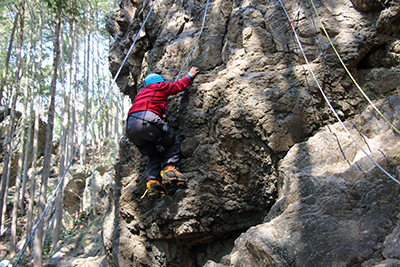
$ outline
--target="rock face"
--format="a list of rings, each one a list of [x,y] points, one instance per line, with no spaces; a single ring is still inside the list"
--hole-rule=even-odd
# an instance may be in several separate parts
[[[63,206],[65,210],[72,214],[82,211],[90,212],[93,206],[92,207],[93,200],[97,203],[101,203],[101,200],[104,196],[107,189],[112,183],[112,178],[110,174],[106,172],[104,167],[100,167],[93,172],[89,169],[88,169],[79,165],[70,168],[65,178],[65,184],[63,200]]]
[[[170,99],[167,119],[181,143],[182,160],[180,168],[189,178],[188,188],[164,199],[140,198],[145,190],[145,159],[125,137],[121,139],[119,160],[116,166],[115,186],[109,191],[109,205],[103,224],[103,240],[110,266],[295,266],[343,266],[389,264],[400,260],[396,253],[399,222],[398,195],[400,186],[385,175],[360,151],[337,125],[306,65],[284,12],[278,1],[238,1],[216,0],[209,4],[204,30],[184,70],[194,65],[202,69],[191,88]],[[321,19],[344,62],[371,98],[394,94],[376,103],[393,124],[400,129],[399,112],[398,79],[400,56],[400,6],[397,1],[331,1],[327,4],[314,1]],[[362,112],[366,102],[343,69],[321,28],[318,19],[309,3],[283,1],[298,33],[311,66],[331,103],[358,141],[372,143],[370,156],[394,175],[399,175],[399,137],[369,107]],[[184,76],[176,77],[200,32],[206,1],[167,1],[157,2],[117,80],[121,92],[133,99],[143,86],[141,82],[147,73],[159,72],[168,82]],[[114,40],[110,52],[110,71],[115,75],[154,2],[122,0],[117,9],[107,15],[107,27]]]
[[[264,223],[251,228],[236,240],[234,250],[217,265],[210,261],[205,266],[369,266],[399,266],[400,260],[398,251],[399,245],[400,205],[400,186],[372,164],[369,158],[350,139],[339,123],[324,128],[309,140],[293,146],[279,165],[280,176],[283,180],[280,198],[272,208]],[[400,135],[395,133],[386,122],[369,107],[350,122],[344,123],[352,135],[367,153],[383,167],[399,179]],[[398,125],[400,124],[400,95],[394,95],[376,104],[379,108],[386,111],[385,115]],[[356,130],[354,124],[360,126]]]

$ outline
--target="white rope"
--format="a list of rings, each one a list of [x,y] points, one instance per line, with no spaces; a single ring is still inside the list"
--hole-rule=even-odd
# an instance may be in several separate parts
[[[318,81],[314,73],[306,56],[301,43],[298,36],[291,19],[286,10],[281,0],[278,0],[283,9],[283,10],[287,17],[289,21],[289,25],[290,25],[295,35],[296,40],[299,46],[303,56],[312,75],[322,95],[337,119],[341,125],[351,138],[357,145],[366,156],[380,169],[390,178],[394,181],[400,185],[400,181],[398,180],[390,174],[373,159],[372,158],[361,146],[356,140],[346,127],[340,118],[335,109],[334,109],[326,95]]]
[[[205,9],[202,25],[201,30],[198,36],[198,37],[195,42],[184,63],[177,76],[175,81],[177,81],[178,80],[180,75],[188,60],[196,45],[198,41],[199,40],[204,28],[206,16],[209,3],[209,0],[207,0],[207,3]]]

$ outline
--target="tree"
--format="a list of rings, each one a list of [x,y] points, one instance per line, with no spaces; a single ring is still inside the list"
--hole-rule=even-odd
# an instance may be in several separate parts
[[[63,102],[61,116],[61,125],[60,148],[60,159],[59,176],[60,180],[61,180],[65,170],[66,159],[67,137],[67,133],[69,125],[69,105],[71,90],[71,68],[73,63],[74,39],[69,37],[67,50],[68,50],[67,58],[69,59],[66,68],[66,90],[63,90],[62,96]],[[53,236],[53,250],[55,250],[59,239],[61,228],[62,215],[63,197],[63,179],[62,181],[57,195],[56,210],[54,227]],[[72,33],[74,32],[74,20],[70,24],[69,32]]]
[[[57,78],[57,74],[59,58],[60,37],[62,14],[62,2],[57,5],[57,13],[56,22],[53,45],[53,57],[54,59],[53,63],[52,78],[50,96],[50,101],[48,113],[48,119],[46,133],[46,141],[44,153],[43,167],[41,183],[39,202],[38,207],[38,215],[40,216],[44,213],[48,178],[50,173],[51,155],[52,150],[53,134],[54,119],[55,109],[55,95]],[[42,255],[43,233],[43,226],[45,222],[41,221],[38,226],[35,238],[34,245],[34,267],[42,267]]]
[[[40,15],[38,16],[39,38],[38,49],[39,47],[38,56],[38,65],[37,90],[35,100],[35,124],[34,122],[33,149],[32,153],[33,157],[32,172],[33,175],[30,180],[30,195],[28,207],[28,214],[26,236],[26,241],[27,243],[31,235],[32,227],[34,200],[36,188],[36,175],[38,152],[39,133],[40,113],[40,95],[42,80],[42,69],[41,65],[42,57],[42,41],[43,37],[42,28],[42,21],[43,9],[41,1],[39,4],[39,10]]]
[[[28,77],[30,62],[30,58],[32,43],[36,37],[33,33],[31,41],[27,50],[26,66],[26,73],[24,77],[25,82],[24,85],[24,111],[21,119],[22,121],[21,125],[22,129],[18,157],[18,162],[16,180],[16,188],[11,219],[12,219],[11,227],[10,248],[10,255],[11,257],[15,255],[16,243],[17,239],[16,235],[17,225],[18,209],[19,205],[20,191],[22,177],[21,175],[23,163],[25,144],[26,146],[26,124],[28,101]],[[31,26],[31,33],[32,31],[32,24]],[[29,154],[26,152],[25,150],[25,154]],[[23,19],[23,16],[20,17]],[[26,163],[25,166],[26,169]]]
[[[74,129],[75,120],[74,115],[75,108],[77,108],[76,118],[80,117],[82,123],[77,124],[81,127],[85,118],[90,119],[99,103],[102,92],[102,83],[105,75],[100,75],[99,66],[105,65],[99,59],[102,50],[96,48],[101,39],[96,33],[99,29],[97,20],[100,20],[97,2],[84,2],[80,0],[74,0],[70,2],[66,0],[55,0],[31,1],[32,5],[47,3],[49,8],[38,16],[31,14],[25,21],[31,20],[31,25],[37,28],[37,35],[43,38],[43,51],[40,39],[38,43],[33,36],[24,35],[21,42],[16,42],[17,37],[21,38],[23,31],[19,32],[20,24],[23,20],[19,19],[20,11],[19,5],[26,0],[5,0],[0,3],[0,7],[6,7],[6,12],[0,13],[0,21],[5,22],[0,28],[0,42],[8,45],[0,53],[0,60],[8,64],[10,69],[20,66],[21,71],[25,64],[27,69],[23,73],[22,79],[19,73],[15,74],[13,86],[5,78],[16,71],[5,72],[6,64],[0,67],[2,78],[3,88],[12,89],[12,93],[4,91],[4,98],[11,103],[15,103],[15,99],[20,103],[19,107],[29,107],[32,112],[24,111],[23,114],[31,117],[28,129],[28,136],[33,136],[33,140],[22,136],[22,140],[27,142],[21,146],[20,150],[16,188],[16,200],[21,208],[24,202],[25,188],[29,186],[29,199],[27,227],[27,240],[30,239],[33,224],[36,177],[38,150],[39,116],[39,106],[44,112],[48,108],[47,117],[48,125],[46,147],[37,217],[43,219],[53,213],[50,203],[46,206],[46,196],[47,182],[50,168],[48,164],[52,145],[52,139],[57,138],[59,127],[63,128],[61,132],[60,167],[60,177],[67,162],[71,157],[75,146],[80,140],[72,140],[78,131]],[[57,61],[56,36],[59,29],[55,25],[61,26],[61,21],[65,23],[65,33],[68,25],[76,25],[70,28],[69,37],[76,36],[76,49],[72,57],[69,51],[68,59],[75,57],[75,61],[65,60],[65,73],[66,79],[59,80],[56,70]],[[97,155],[101,156],[101,151],[94,151],[101,145],[101,138],[108,134],[109,124],[112,119],[113,104],[110,102],[103,106],[95,123],[89,125],[93,126],[88,137],[87,145],[92,141],[92,168],[96,168],[97,160]],[[75,104],[70,106],[64,104],[64,112],[59,113],[71,123],[71,130],[65,130],[69,127],[63,117],[60,123],[55,118],[55,105],[58,101],[60,93],[55,85],[66,82],[67,84],[64,98],[77,93],[77,88],[85,91],[87,97],[83,98],[78,94],[76,99],[64,100]],[[23,84],[29,84],[36,93],[28,105],[28,95],[18,98],[19,93],[18,86],[15,86],[19,80],[28,81]],[[17,223],[18,205],[13,205],[10,249],[14,254],[15,250]],[[74,21],[78,17],[78,11],[84,3],[88,3],[91,16],[87,16],[79,28],[84,29],[85,33],[78,33],[79,24]],[[28,55],[29,48],[23,46],[24,42],[32,46],[34,53],[30,54],[33,63],[19,59],[21,63],[17,63],[17,52],[11,53],[12,49],[23,51],[20,57]],[[84,54],[85,64],[80,66],[77,59],[80,53],[78,44],[83,38],[87,40],[86,46],[83,50],[87,49]],[[11,134],[5,156],[9,153],[7,161],[11,162],[11,156],[12,147],[11,138],[14,134],[15,122],[14,120],[7,135]],[[58,236],[60,232],[61,218],[55,221],[53,247],[57,245]],[[0,195],[6,196],[8,181],[2,178],[0,188]],[[34,247],[41,249],[43,242],[43,231],[40,236],[34,239],[39,243]],[[9,177],[8,173],[10,168],[8,163],[4,168],[4,178]],[[28,173],[30,158],[33,158],[31,171],[32,175],[28,178]],[[51,56],[50,52],[53,52],[53,66],[46,64]],[[92,196],[92,210],[96,212],[95,196]],[[36,229],[38,234],[45,228],[42,222]],[[49,37],[53,37],[53,49],[46,46],[50,42]],[[62,200],[62,183],[60,183],[60,191],[57,199]],[[58,208],[56,217],[60,218],[62,209]],[[46,21],[50,15],[56,23]],[[62,201],[57,201],[57,206],[62,208]],[[93,25],[88,31],[88,20]],[[0,205],[6,203],[6,199],[2,198]],[[74,91],[69,93],[68,88],[71,88],[71,83]],[[45,217],[43,213],[45,209],[49,211]],[[35,256],[39,261],[35,260],[40,265],[41,258]],[[15,107],[11,117],[15,118]],[[79,34],[85,36],[79,40]],[[86,134],[88,124],[88,120],[85,127]],[[69,148],[63,148],[67,142]],[[14,33],[10,37],[8,33],[12,33],[12,28]],[[23,176],[21,181],[22,166],[23,168]],[[51,79],[51,85],[46,83]],[[82,108],[86,101],[86,108]],[[105,1],[99,4],[104,6]],[[4,14],[13,15],[5,17]],[[87,153],[82,153],[83,158]],[[49,99],[43,102],[43,98]],[[53,125],[49,122],[53,119]],[[24,163],[20,162],[24,157]],[[0,223],[6,220],[0,219]],[[13,3],[18,1],[18,5]],[[6,54],[10,54],[7,59]],[[71,133],[68,137],[66,133]],[[32,141],[33,145],[28,144]]]
[[[79,8],[76,1],[70,2],[66,0],[47,0],[50,9],[56,14],[56,18],[53,42],[53,56],[52,77],[50,91],[50,98],[48,112],[48,119],[46,133],[46,140],[44,152],[43,167],[39,200],[38,209],[38,215],[39,219],[44,213],[48,178],[50,173],[51,155],[52,150],[53,134],[55,111],[55,102],[57,78],[58,72],[57,73],[60,54],[60,36],[62,20],[68,18],[74,19],[77,16]],[[34,266],[38,267],[42,265],[42,255],[43,233],[44,222],[43,220],[39,222],[34,242]]]
[[[6,81],[9,65],[11,54],[13,43],[14,37],[18,22],[19,12],[15,15],[15,17],[10,39],[9,44],[6,60],[5,64],[5,68],[3,72],[1,84],[0,89],[0,104],[2,103],[3,93]]]
[[[89,109],[89,75],[90,69],[89,65],[90,61],[90,48],[91,50],[90,41],[90,31],[88,31],[87,38],[87,54],[85,58],[85,76],[84,81],[85,79],[84,85],[85,83],[84,94],[84,106],[83,111],[84,117],[83,132],[85,133],[87,132]],[[85,139],[82,148],[81,163],[84,167],[86,164],[86,147],[87,143]]]
[[[4,222],[3,220],[3,216],[5,213],[4,207],[6,202],[7,192],[7,188],[9,180],[9,169],[12,156],[12,142],[14,131],[16,112],[16,105],[18,94],[19,85],[19,81],[21,54],[21,49],[23,41],[23,36],[24,34],[23,29],[24,21],[25,1],[21,0],[18,7],[18,13],[20,24],[20,33],[18,41],[16,57],[17,65],[17,70],[15,73],[14,81],[13,85],[12,102],[10,121],[10,125],[8,129],[6,146],[4,160],[4,164],[1,182],[0,193],[0,207],[1,211],[0,222],[0,226],[2,226]]]
[[[68,150],[69,152],[67,157],[69,160],[72,156],[74,150],[74,146],[76,142],[77,143],[75,139],[76,135],[76,112],[75,105],[71,105],[70,127],[70,132],[68,146]],[[72,79],[71,84],[73,84],[73,99],[76,100],[77,98],[78,84],[79,84],[77,75],[78,73],[79,53],[74,53],[75,59],[75,63],[74,61],[71,75]],[[78,30],[76,26],[73,33],[73,37],[75,41],[77,50],[79,46],[78,42],[77,33]]]

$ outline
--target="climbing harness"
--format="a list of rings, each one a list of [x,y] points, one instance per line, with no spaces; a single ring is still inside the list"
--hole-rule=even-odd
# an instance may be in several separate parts
[[[161,133],[161,135],[158,141],[162,139],[164,136],[164,135],[168,128],[166,124],[162,124],[164,125],[160,127],[156,122],[151,121],[144,119],[144,114],[143,117],[140,117],[133,115],[135,113],[130,113],[127,118],[132,117],[136,119],[143,120],[141,121],[146,122],[156,127]]]
[[[317,17],[320,24],[326,36],[330,43],[330,44],[339,60],[346,72],[349,76],[357,88],[369,103],[384,120],[400,135],[400,131],[386,118],[372,102],[370,99],[362,89],[344,63],[333,43],[323,24],[315,6],[313,0],[310,0]]]
[[[398,180],[389,173],[374,160],[361,146],[347,128],[342,121],[336,111],[333,107],[326,95],[317,79],[315,74],[311,67],[307,57],[302,46],[301,42],[295,29],[293,23],[292,25],[290,17],[288,14],[286,9],[281,0],[278,0],[285,14],[294,33],[297,42],[304,58],[311,74],[312,74],[313,78],[315,81],[320,91],[328,105],[343,128],[347,133],[353,141],[368,158],[391,179],[400,185],[400,181]]]
[[[21,251],[19,256],[13,267],[16,267],[37,229],[47,211],[57,192],[60,187],[62,181],[63,181],[73,162],[73,160],[79,151],[81,146],[86,138],[94,123],[99,113],[116,81],[116,80],[120,73],[137,40],[154,7],[158,0],[155,0],[148,13],[130,48],[125,57],[111,83],[108,90],[105,95],[97,111],[89,124],[88,128],[83,137],[71,159],[65,171],[53,192],[47,203],[43,212],[39,218],[29,238],[26,242],[22,250]]]

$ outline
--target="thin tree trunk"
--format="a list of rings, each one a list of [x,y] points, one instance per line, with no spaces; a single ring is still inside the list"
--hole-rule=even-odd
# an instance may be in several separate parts
[[[25,1],[21,0],[19,7],[18,15],[20,18],[20,33],[17,48],[16,58],[17,66],[17,70],[15,74],[13,86],[12,101],[11,113],[10,120],[10,125],[8,129],[7,136],[7,140],[4,159],[4,164],[1,182],[0,195],[0,204],[1,212],[0,221],[1,229],[3,229],[5,211],[6,210],[2,208],[6,205],[7,190],[9,178],[9,170],[11,162],[12,156],[12,142],[14,131],[16,112],[15,112],[19,86],[19,79],[21,62],[21,49],[23,42],[24,11]]]
[[[87,45],[88,43],[87,50],[87,56],[85,60],[86,64],[85,69],[85,101],[83,113],[84,113],[84,128],[83,132],[86,133],[88,124],[89,106],[88,100],[89,96],[89,85],[90,59],[90,52],[91,48],[90,43],[90,32],[89,31],[88,36]],[[85,139],[82,148],[82,155],[81,155],[83,166],[87,165],[86,164],[86,147],[87,143]]]
[[[3,234],[4,234],[5,229],[4,226],[6,218],[7,208],[8,187],[9,185],[10,180],[10,176],[11,160],[9,160],[8,162],[6,174],[6,185],[4,191],[5,192],[4,196],[4,200],[2,205],[2,209],[0,233]],[[13,140],[11,140],[10,149],[10,151],[14,151],[15,145],[15,141]],[[12,154],[11,152],[10,159],[13,159],[12,158],[13,152]],[[15,114],[12,114],[10,115],[15,117]],[[15,128],[18,128],[14,126],[12,126]],[[12,125],[15,125],[15,121],[14,124]],[[10,126],[11,128],[11,123]]]
[[[19,148],[18,157],[18,164],[17,168],[15,193],[12,214],[10,244],[10,257],[13,257],[15,255],[16,243],[16,233],[17,225],[18,209],[20,198],[21,181],[22,177],[21,173],[22,171],[22,167],[24,155],[24,151],[26,142],[26,107],[24,115],[23,113],[21,119],[22,121],[21,125],[22,129],[21,136],[21,143]],[[24,103],[25,108],[28,103]],[[25,90],[27,91],[27,87]]]
[[[53,243],[52,250],[56,252],[57,245],[59,238],[61,228],[62,214],[63,189],[63,181],[61,181],[62,176],[64,172],[65,150],[65,140],[64,138],[66,134],[65,123],[66,115],[65,117],[66,97],[65,72],[65,65],[63,47],[63,31],[61,31],[61,37],[60,48],[61,56],[60,61],[61,59],[61,64],[62,98],[60,124],[61,124],[60,135],[59,155],[60,159],[59,168],[59,172],[60,186],[56,195],[55,206],[56,206],[55,210],[53,234]]]
[[[69,105],[71,89],[71,77],[72,55],[73,47],[72,42],[72,38],[68,38],[68,57],[69,59],[66,68],[66,90],[63,90],[63,102],[61,120],[61,126],[60,149],[60,160],[59,179],[62,179],[63,175],[65,171],[65,159],[67,144],[66,144],[69,120]],[[53,234],[53,251],[55,251],[58,243],[61,230],[63,198],[63,192],[64,180],[62,180],[60,186],[59,190],[57,194],[56,210]],[[73,22],[71,22],[70,25],[69,33],[73,32]]]
[[[96,79],[97,89],[97,107],[99,107],[101,103],[101,95],[102,84],[100,70],[100,51],[99,46],[93,45],[96,49],[96,71],[95,71],[97,75],[94,76],[98,79]],[[103,142],[100,140],[103,140],[105,135],[104,132],[105,127],[108,123],[108,116],[101,116],[101,120],[99,125],[98,128],[98,152],[99,150],[98,157],[98,165],[102,164],[102,150]],[[95,37],[98,43],[99,41],[99,31],[100,31],[98,23],[99,19],[98,14],[99,14],[98,7],[98,3],[96,3],[96,33]],[[104,107],[106,109],[104,113],[102,114],[108,114],[108,108],[106,104]]]
[[[82,129],[82,137],[85,132],[86,132],[87,119],[87,101],[86,101],[88,97],[87,94],[87,76],[88,56],[89,58],[88,47],[89,49],[88,41],[86,37],[86,29],[84,32],[84,49],[86,52],[83,56],[83,87],[83,92],[84,96],[83,97],[84,99],[83,106],[81,114],[83,121],[83,125],[81,125]],[[81,145],[80,152],[80,160],[81,166],[85,166],[86,162],[86,140],[83,140],[82,147]],[[81,137],[79,136],[78,140],[81,140]]]
[[[78,27],[76,27],[73,34],[74,44],[73,56],[74,58],[74,66],[72,70],[71,76],[73,81],[71,83],[73,84],[72,88],[73,92],[73,97],[71,100],[75,101],[77,98],[77,88],[78,80],[77,75],[78,71],[79,53],[79,46],[77,37]],[[70,105],[71,109],[70,124],[69,147],[69,156],[66,158],[73,160],[75,160],[70,157],[72,157],[74,152],[75,152],[75,145],[77,142],[75,141],[76,131],[76,109],[75,105]]]
[[[30,155],[29,151],[31,146],[32,138],[32,128],[33,122],[32,124],[33,114],[33,97],[31,97],[32,100],[28,102],[30,106],[29,110],[28,131],[28,136],[25,147],[25,151],[26,151],[24,159],[24,165],[22,182],[21,195],[19,202],[19,208],[22,209],[24,204],[26,188],[28,167],[29,158],[32,158],[32,161],[36,160]],[[32,45],[36,42],[37,36],[37,29],[35,26],[35,13],[33,5],[31,2],[30,11],[30,30],[33,36],[29,45],[32,50]],[[27,70],[28,66],[32,65],[31,73],[35,73],[35,64],[31,64],[27,64]],[[25,86],[28,86],[28,77],[29,72],[27,71]],[[31,94],[33,94],[33,89],[31,89]],[[26,100],[28,97],[26,94]],[[26,107],[27,109],[27,104]]]
[[[36,98],[35,117],[33,142],[33,149],[32,153],[33,157],[32,170],[32,176],[30,180],[30,195],[28,209],[28,214],[26,236],[26,241],[27,243],[32,232],[32,224],[33,216],[34,200],[36,188],[36,176],[37,166],[38,150],[39,138],[40,116],[40,92],[42,80],[42,70],[41,66],[42,56],[42,40],[43,36],[42,29],[42,16],[43,14],[42,5],[40,1],[40,16],[38,16],[39,39],[38,48],[38,70],[37,87]],[[27,249],[29,252],[29,247]]]
[[[19,12],[17,12],[16,16],[15,14],[14,22],[10,38],[10,40],[7,54],[4,71],[2,75],[2,78],[0,90],[0,104],[4,103],[3,102],[3,94],[7,76],[8,70],[11,54],[13,43],[15,33],[18,23]]]
[[[32,42],[29,42],[29,46],[27,50],[26,66],[26,73],[24,79],[24,111],[21,120],[22,120],[21,127],[22,127],[21,138],[18,156],[18,162],[16,180],[16,185],[12,215],[10,243],[10,257],[14,256],[16,252],[16,245],[17,239],[16,235],[17,225],[18,209],[20,198],[20,190],[21,186],[22,174],[21,176],[24,155],[24,151],[26,143],[26,125],[28,101],[28,80],[30,61],[30,57]],[[33,36],[33,40],[36,38]],[[29,154],[26,151],[25,154]],[[20,18],[23,19],[23,16]]]
[[[96,187],[95,170],[95,140],[93,137],[92,142],[92,176],[90,185],[90,189],[92,208],[92,212],[95,217],[96,215],[96,208],[97,210],[96,203],[96,196],[95,191]],[[92,132],[94,132],[94,129],[92,129]]]
[[[35,119],[34,130],[34,135],[33,139],[34,143],[33,148],[33,153],[32,153],[34,157],[32,167],[32,176],[30,180],[30,195],[28,207],[28,215],[27,224],[26,237],[26,241],[27,243],[29,239],[32,232],[33,208],[34,210],[34,200],[36,188],[36,181],[37,163],[37,159],[38,149],[37,149],[39,141],[38,135],[39,131],[40,115],[40,110],[39,91],[39,87],[38,89],[38,93],[36,97]],[[29,251],[29,246],[28,249]]]
[[[32,130],[33,122],[32,124],[33,116],[33,98],[29,103],[30,106],[29,109],[28,132],[27,137],[25,148],[24,164],[22,183],[21,195],[19,203],[19,207],[21,210],[24,206],[24,203],[28,173],[28,167],[30,154],[29,153],[32,141]],[[33,72],[33,74],[35,69],[33,64],[32,68]],[[33,162],[34,160],[35,162],[35,157],[31,157]]]
[[[90,41],[90,30],[88,33],[87,45],[87,49],[86,54],[87,52],[85,71],[85,104],[83,108],[83,112],[84,116],[83,121],[83,132],[86,133],[88,124],[89,108],[89,82],[90,62],[90,48],[91,50]],[[85,139],[82,148],[83,148],[82,157],[83,166],[86,166],[86,147],[87,143]]]
[[[93,215],[96,216],[96,199],[95,190],[96,186],[95,173],[95,155],[98,153],[95,153],[96,131],[95,130],[94,123],[91,130],[92,134],[92,177],[90,189],[91,196],[92,210]],[[96,100],[95,91],[95,71],[94,52],[94,48],[95,46],[93,44],[92,55],[92,83],[91,81],[92,87],[92,96],[91,107],[92,119],[96,111],[95,110],[95,98]],[[97,156],[100,158],[100,155]]]
[[[44,152],[43,168],[41,184],[41,188],[39,200],[38,211],[38,219],[43,214],[45,206],[46,195],[47,187],[47,183],[50,172],[51,158],[53,135],[53,129],[55,109],[55,96],[57,77],[57,71],[60,53],[59,52],[60,41],[59,39],[60,35],[61,21],[61,9],[59,9],[57,13],[57,20],[54,37],[54,46],[53,57],[54,59],[52,73],[52,80],[50,92],[50,103],[48,113],[48,122],[46,134],[46,142]],[[42,255],[43,233],[43,228],[44,224],[43,219],[38,226],[34,242],[34,267],[42,267]]]

